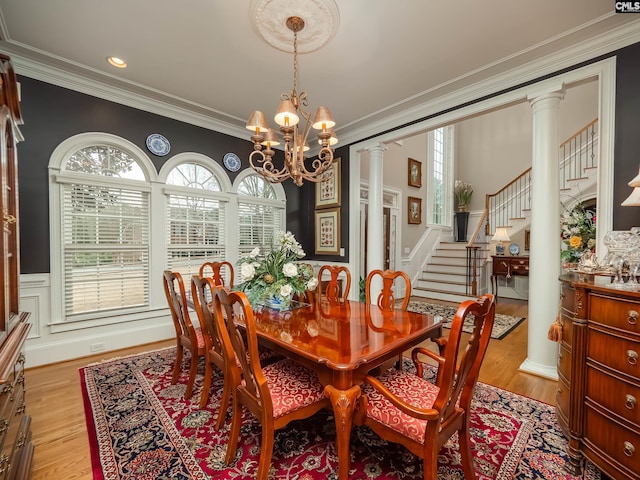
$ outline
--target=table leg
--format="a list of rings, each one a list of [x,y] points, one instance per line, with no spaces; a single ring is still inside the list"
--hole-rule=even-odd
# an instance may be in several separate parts
[[[330,399],[334,413],[336,428],[336,448],[338,455],[338,480],[347,480],[349,475],[350,461],[350,436],[356,403],[361,393],[360,386],[356,385],[346,390],[340,390],[328,384],[325,388],[325,395]]]

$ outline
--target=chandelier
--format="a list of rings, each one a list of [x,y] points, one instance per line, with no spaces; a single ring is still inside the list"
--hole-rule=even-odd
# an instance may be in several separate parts
[[[289,94],[282,94],[279,107],[274,118],[284,139],[284,164],[279,170],[272,161],[274,153],[272,147],[280,144],[277,134],[274,129],[268,127],[264,113],[260,111],[253,111],[245,127],[255,133],[251,137],[255,149],[249,156],[249,165],[271,183],[280,183],[290,177],[297,186],[302,186],[303,180],[318,182],[330,179],[334,169],[330,169],[334,156],[333,146],[338,141],[333,130],[335,122],[327,107],[318,107],[313,122],[309,112],[303,108],[308,106],[307,94],[303,92],[297,93],[297,81],[298,67],[297,58],[298,48],[297,44],[298,34],[305,26],[304,20],[296,15],[286,19],[286,25],[293,33],[293,88]],[[309,150],[307,139],[312,128],[318,131],[318,142],[321,146],[318,156],[311,161],[309,170],[305,164],[304,153]]]

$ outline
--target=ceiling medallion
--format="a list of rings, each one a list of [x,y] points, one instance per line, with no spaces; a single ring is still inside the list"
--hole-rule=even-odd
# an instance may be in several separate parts
[[[298,33],[298,53],[307,53],[312,52],[320,48],[333,38],[339,25],[339,14],[337,6],[334,0],[252,0],[250,10],[252,24],[257,33],[269,44],[275,48],[288,53],[293,53],[293,46],[291,42],[291,32],[285,27],[287,20],[291,17],[298,17],[304,19],[304,29]]]

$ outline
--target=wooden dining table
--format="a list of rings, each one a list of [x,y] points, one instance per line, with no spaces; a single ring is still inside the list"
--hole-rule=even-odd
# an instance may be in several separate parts
[[[442,323],[431,315],[400,310],[384,311],[374,305],[351,301],[332,303],[323,297],[310,304],[301,304],[290,310],[280,311],[267,307],[255,306],[254,311],[259,341],[273,350],[297,361],[316,371],[333,408],[336,430],[336,448],[338,455],[338,479],[347,480],[350,466],[350,437],[356,403],[361,394],[360,387],[368,372],[396,358],[404,351],[430,338],[434,339],[442,335]]]

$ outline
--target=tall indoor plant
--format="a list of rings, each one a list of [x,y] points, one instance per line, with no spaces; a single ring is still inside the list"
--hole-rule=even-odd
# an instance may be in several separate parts
[[[471,184],[456,179],[454,187],[454,194],[456,205],[456,234],[455,241],[462,242],[466,241],[468,221],[468,209],[473,192],[473,188]]]

